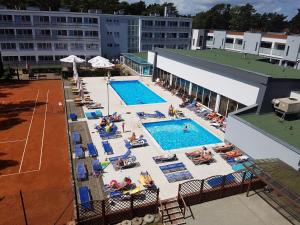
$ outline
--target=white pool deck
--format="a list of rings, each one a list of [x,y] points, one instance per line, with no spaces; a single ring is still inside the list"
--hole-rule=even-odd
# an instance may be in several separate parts
[[[183,162],[188,171],[193,175],[194,179],[202,179],[216,175],[224,175],[233,172],[230,165],[217,154],[213,152],[216,162],[206,165],[200,165],[196,166],[183,154],[188,150],[163,151],[149,134],[145,130],[141,124],[141,120],[136,116],[136,112],[142,111],[151,113],[158,110],[165,114],[169,120],[173,118],[167,116],[168,108],[170,104],[177,108],[181,101],[178,97],[174,96],[169,92],[154,84],[149,77],[140,77],[129,76],[125,77],[112,77],[111,80],[140,80],[152,90],[166,100],[166,103],[144,105],[128,106],[125,105],[111,87],[109,87],[109,103],[110,113],[118,112],[125,121],[125,133],[122,133],[122,138],[110,139],[109,142],[113,148],[114,154],[108,156],[103,150],[101,143],[102,140],[99,135],[94,129],[94,125],[100,120],[92,120],[82,119],[87,121],[93,142],[99,153],[98,160],[103,161],[107,158],[124,154],[127,150],[124,143],[124,139],[127,139],[134,131],[138,137],[141,133],[147,140],[149,145],[144,147],[132,149],[132,153],[137,159],[140,166],[133,168],[119,171],[115,171],[111,164],[104,170],[103,179],[106,185],[113,179],[121,181],[127,176],[131,178],[139,186],[138,180],[141,172],[148,171],[157,186],[160,190],[160,199],[167,199],[177,196],[178,188],[179,183],[187,182],[185,181],[169,183],[159,167],[161,165],[169,164],[171,163],[156,164],[152,158],[154,156],[170,153],[176,153],[179,160],[174,162]],[[107,115],[107,91],[106,78],[101,77],[82,78],[90,95],[94,101],[99,102],[105,107],[102,110],[103,114]],[[224,133],[210,126],[208,122],[195,115],[194,113],[185,108],[181,109],[187,118],[193,119],[222,140],[224,139]],[[118,130],[122,132],[121,123],[116,123]],[[157,121],[154,119],[149,120],[144,120],[144,122]],[[88,110],[84,106],[84,112]]]

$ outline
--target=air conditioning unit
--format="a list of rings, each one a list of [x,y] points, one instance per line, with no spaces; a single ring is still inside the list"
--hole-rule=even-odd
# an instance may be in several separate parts
[[[300,113],[300,100],[299,100],[295,98],[287,97],[289,98],[282,98],[274,99],[273,98],[272,103],[274,106],[275,110],[277,110],[287,114],[295,114]]]

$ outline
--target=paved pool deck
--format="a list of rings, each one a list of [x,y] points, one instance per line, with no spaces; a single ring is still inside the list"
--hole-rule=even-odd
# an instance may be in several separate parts
[[[115,153],[109,156],[104,153],[101,143],[102,140],[94,128],[95,124],[99,123],[99,120],[93,120],[81,119],[86,120],[90,131],[92,140],[98,150],[99,154],[98,159],[103,162],[106,158],[124,154],[127,150],[124,143],[124,139],[127,139],[134,131],[137,136],[142,135],[148,140],[149,145],[144,147],[132,149],[132,153],[137,159],[140,165],[137,167],[116,172],[111,164],[105,170],[103,177],[104,184],[108,184],[113,179],[121,181],[127,176],[131,178],[138,186],[138,181],[141,172],[148,171],[155,183],[160,189],[160,199],[167,199],[177,196],[178,188],[178,184],[186,181],[169,183],[158,166],[170,163],[156,164],[152,158],[154,156],[170,153],[176,153],[178,158],[178,162],[182,162],[195,179],[202,179],[216,175],[224,175],[233,172],[230,165],[217,154],[213,152],[216,162],[206,165],[200,165],[196,166],[183,154],[188,150],[163,151],[146,131],[141,122],[146,122],[159,121],[156,119],[149,119],[141,121],[136,115],[136,112],[142,111],[151,113],[158,110],[165,114],[168,118],[163,120],[173,119],[167,116],[168,107],[171,103],[176,109],[181,102],[178,97],[174,96],[169,92],[154,84],[149,77],[140,77],[128,76],[126,77],[112,77],[111,80],[139,80],[149,87],[149,88],[162,97],[167,101],[166,103],[131,106],[126,106],[113,89],[109,86],[109,107],[110,113],[117,112],[125,119],[125,133],[122,133],[122,138],[110,139],[109,141]],[[105,116],[107,113],[107,89],[106,78],[100,77],[93,77],[89,78],[82,78],[90,95],[93,100],[100,103],[105,107],[102,111]],[[202,119],[187,109],[181,109],[184,113],[186,117],[192,119],[211,132],[220,139],[224,141],[224,133],[209,125],[209,122]],[[118,130],[122,132],[121,123],[116,123]],[[84,111],[88,111],[84,106]],[[198,148],[192,148],[190,151]]]

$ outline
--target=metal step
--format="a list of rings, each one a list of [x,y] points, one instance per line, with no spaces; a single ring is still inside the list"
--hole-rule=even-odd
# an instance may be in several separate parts
[[[168,221],[162,223],[165,225],[181,225],[186,224],[185,220],[183,219],[179,219],[175,221]]]

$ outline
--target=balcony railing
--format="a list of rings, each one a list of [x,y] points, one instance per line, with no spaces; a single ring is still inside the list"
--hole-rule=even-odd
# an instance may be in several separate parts
[[[234,44],[234,49],[238,50],[242,50],[242,45],[240,44]]]
[[[272,51],[272,55],[279,56],[283,56],[284,52],[284,50],[277,49],[273,49]]]
[[[206,45],[211,46],[213,45],[213,41],[206,41]]]
[[[266,48],[260,47],[259,50],[260,55],[261,54],[265,54],[270,55],[271,53],[271,48]]]
[[[233,49],[231,48],[233,48],[233,44],[231,43],[225,43],[225,48]]]

